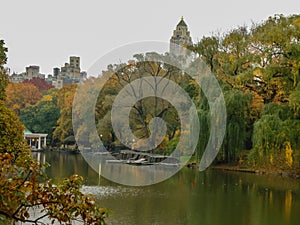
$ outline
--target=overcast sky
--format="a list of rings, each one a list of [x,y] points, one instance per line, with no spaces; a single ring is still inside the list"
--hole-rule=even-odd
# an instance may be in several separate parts
[[[94,0],[77,1],[73,0],[18,0],[10,0],[2,1],[0,17],[0,39],[4,39],[9,50],[8,57],[8,66],[12,71],[21,72],[29,65],[40,65],[42,73],[48,74],[52,72],[52,67],[61,67],[68,59],[70,55],[76,55],[81,57],[81,68],[86,71],[90,65],[102,55],[119,46],[132,42],[147,40],[155,40],[168,42],[176,25],[183,15],[189,28],[194,42],[198,40],[204,35],[209,35],[214,32],[226,31],[239,25],[245,24],[249,25],[253,22],[259,22],[275,14],[283,14],[287,15],[300,13],[300,0],[226,0],[212,0],[208,1],[194,0],[152,0],[148,1],[138,0],[112,0],[108,1]]]

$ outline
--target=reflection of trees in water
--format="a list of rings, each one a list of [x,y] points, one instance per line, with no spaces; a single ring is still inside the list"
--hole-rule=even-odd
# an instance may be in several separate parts
[[[153,224],[155,220],[167,225],[176,224],[198,224],[202,221],[205,224],[222,224],[226,225],[245,224],[299,224],[299,217],[300,203],[297,197],[299,194],[299,180],[276,176],[272,176],[214,170],[210,170],[203,172],[185,168],[171,178],[161,183],[144,187],[127,187],[112,183],[104,178],[100,178],[102,187],[118,187],[121,194],[101,195],[97,197],[101,200],[101,204],[114,211],[116,216],[112,215],[111,220],[117,224],[121,221],[126,221],[127,224],[137,224],[137,221],[145,221],[145,224]],[[72,154],[52,152],[40,153],[42,160],[44,154],[46,159],[52,166],[46,170],[49,176],[58,179],[62,179],[70,174],[75,172],[83,176],[87,185],[96,187],[98,183],[98,174],[92,169],[87,164],[80,154]],[[120,172],[119,168],[113,171],[116,173]]]

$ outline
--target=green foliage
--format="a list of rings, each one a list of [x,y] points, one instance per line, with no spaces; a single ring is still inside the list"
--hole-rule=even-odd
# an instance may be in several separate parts
[[[24,127],[20,122],[18,118],[4,103],[5,97],[6,80],[1,80],[0,99],[0,194],[0,222],[4,224],[21,222],[35,224],[39,224],[43,222],[39,221],[44,218],[49,218],[53,224],[56,220],[61,224],[69,225],[78,220],[85,224],[91,224],[98,225],[105,224],[104,220],[107,215],[107,210],[98,207],[93,197],[87,195],[83,195],[80,190],[83,180],[80,176],[74,175],[67,179],[61,184],[55,184],[45,176],[43,166],[30,156],[30,147],[25,143],[23,135]],[[0,66],[2,67],[6,60],[5,54],[6,50],[3,46],[3,40],[0,43]],[[38,211],[41,216],[35,219],[29,214],[34,210]]]
[[[21,122],[25,125],[26,128],[35,133],[46,133],[48,134],[47,139],[51,141],[52,143],[52,135],[54,130],[57,125],[57,119],[58,121],[60,115],[59,110],[59,109],[56,105],[52,96],[50,95],[45,95],[41,101],[37,104],[33,106],[29,106],[25,108],[20,111],[20,118]]]
[[[289,105],[295,117],[296,118],[300,119],[300,82],[297,87],[291,94],[289,97]]]
[[[110,65],[107,71],[103,71],[103,77],[109,77],[102,89],[99,95],[96,106],[96,118],[98,133],[102,138],[106,146],[110,146],[120,144],[115,137],[116,132],[121,135],[123,135],[123,127],[119,126],[117,130],[113,130],[111,124],[111,117],[110,113],[113,101],[121,89],[132,82],[137,79],[142,79],[145,77],[152,77],[155,84],[152,88],[154,89],[158,87],[163,77],[174,81],[184,88],[191,90],[195,90],[194,86],[184,74],[176,68],[166,63],[152,61],[152,59],[163,58],[167,60],[166,56],[155,53],[148,53],[133,56],[137,59],[129,62],[117,65]],[[167,134],[163,142],[158,147],[158,151],[167,150],[167,143],[175,138],[176,131],[180,130],[180,122],[175,109],[169,102],[157,97],[148,97],[137,101],[130,112],[129,119],[129,125],[135,135],[141,139],[148,138],[150,135],[150,129],[149,127],[151,119],[155,117],[160,117],[167,123]],[[143,90],[139,90],[139,94],[136,90],[132,89],[131,96],[138,96],[143,94]],[[84,85],[88,87],[87,90],[93,89],[92,85]],[[86,129],[82,127],[78,131],[85,131]],[[194,91],[191,95],[195,96],[198,94]],[[133,140],[127,140],[128,144]],[[101,78],[97,81],[101,83]],[[185,108],[189,106],[181,106]]]
[[[227,127],[225,136],[221,150],[221,155],[219,155],[223,161],[228,162],[236,161],[238,159],[240,151],[244,149],[247,138],[247,128],[250,122],[249,120],[250,108],[250,104],[252,99],[250,95],[234,89],[225,92],[225,98],[227,114]]]
[[[219,37],[215,36],[211,36],[213,37],[203,37],[198,43],[191,47],[191,50],[197,53],[205,63],[209,66],[211,71],[214,72],[217,65],[216,66],[217,61],[216,58],[217,54],[219,51],[220,42]]]
[[[221,35],[214,35],[210,37],[204,37],[191,48],[199,57],[207,63],[218,79],[224,91],[227,113],[227,126],[226,135],[218,159],[227,162],[236,161],[242,149],[252,149],[248,158],[249,162],[256,165],[261,164],[274,166],[280,164],[287,165],[288,161],[294,168],[297,164],[292,158],[299,154],[299,137],[298,139],[300,112],[300,94],[299,90],[300,68],[300,15],[287,16],[279,15],[274,15],[262,23],[254,25],[250,28],[240,27]],[[205,103],[200,101],[198,107],[201,130],[209,131],[209,110]],[[209,134],[200,132],[198,147],[198,158],[204,150]]]
[[[200,93],[200,98],[198,102],[197,108],[199,121],[200,127],[200,131],[199,138],[196,150],[196,158],[199,162],[204,152],[209,138],[210,132],[210,121],[211,117],[209,109],[210,109],[209,106],[207,99],[202,90]]]
[[[0,152],[3,153],[9,153],[14,161],[15,160],[16,160],[21,153],[26,152],[29,154],[29,149],[26,144],[23,137],[24,126],[19,122],[19,118],[12,111],[6,107],[3,101],[0,101],[0,116],[1,114],[0,121]]]
[[[299,142],[300,120],[292,120],[290,119],[282,120],[276,112],[272,114],[268,114],[264,115],[254,124],[253,141],[253,149],[251,150],[251,154],[249,162],[253,165],[266,165],[281,166],[281,168],[284,168],[284,159],[286,156],[287,143],[292,150],[298,152],[300,147]],[[292,166],[298,166],[296,164]]]
[[[6,95],[5,94],[5,90],[8,83],[8,80],[5,69],[4,69],[3,65],[6,64],[7,59],[6,55],[7,49],[4,45],[4,41],[2,40],[0,40],[0,100],[4,100]]]

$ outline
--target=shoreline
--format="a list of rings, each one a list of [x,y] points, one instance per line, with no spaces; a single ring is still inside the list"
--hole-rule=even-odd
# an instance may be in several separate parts
[[[300,169],[289,170],[285,170],[270,168],[251,168],[244,166],[239,165],[219,164],[215,164],[217,165],[212,165],[207,169],[218,170],[231,171],[235,172],[248,173],[263,175],[272,175],[276,176],[287,177],[295,179],[300,179]],[[55,148],[51,147],[53,148],[49,148],[43,149],[39,151],[32,151],[32,153],[37,152],[54,152],[61,153],[74,154],[78,154],[81,152],[73,149],[69,149],[65,148],[66,149]],[[198,163],[193,162],[185,165],[185,167],[192,169],[194,169],[198,168]]]
[[[222,164],[218,165],[213,165],[209,167],[209,169],[218,170],[233,171],[237,172],[250,173],[264,175],[270,175],[286,177],[297,179],[300,179],[300,170],[274,170],[263,168],[254,168],[242,167],[238,165],[231,165]]]

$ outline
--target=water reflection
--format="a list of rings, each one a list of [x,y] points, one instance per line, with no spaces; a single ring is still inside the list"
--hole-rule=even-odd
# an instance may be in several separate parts
[[[267,224],[278,225],[298,225],[300,218],[299,180],[292,179],[275,176],[265,176],[253,174],[209,170],[201,173],[195,170],[183,169],[171,178],[161,183],[144,187],[129,187],[116,184],[101,177],[101,186],[98,186],[100,180],[98,174],[90,168],[81,156],[62,153],[47,152],[39,154],[40,161],[47,160],[51,165],[47,170],[48,175],[56,180],[60,180],[74,173],[84,176],[85,182],[82,192],[95,194],[100,205],[109,208],[114,212],[108,220],[108,224],[145,225],[155,224],[170,225],[190,224],[201,225],[263,225]],[[113,173],[121,174],[123,168],[113,167]],[[144,179],[137,174],[136,178]]]

